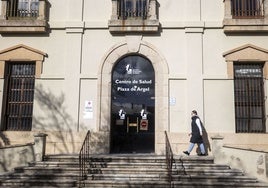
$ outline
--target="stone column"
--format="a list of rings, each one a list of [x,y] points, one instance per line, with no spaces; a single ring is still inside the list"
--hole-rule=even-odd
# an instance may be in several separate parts
[[[212,137],[211,136],[212,142],[212,155],[213,153],[215,163],[219,163],[223,160],[224,156],[224,154],[222,150],[223,146],[223,141],[224,137],[219,135],[217,135]]]
[[[118,18],[118,14],[117,16],[118,12],[117,14],[118,8],[118,1],[116,0],[112,0],[112,11],[111,20],[117,20]]]
[[[1,1],[2,5],[1,8],[0,19],[4,19],[5,20],[6,19],[7,5],[7,0],[3,0]]]
[[[156,12],[156,8],[157,4],[156,6],[156,0],[150,0],[149,3],[149,18],[147,19],[152,20],[156,20],[157,18]]]
[[[39,134],[34,135],[34,149],[35,157],[35,161],[43,161],[44,156],[45,154],[46,142],[46,138],[47,134],[41,133],[37,133]]]
[[[224,0],[224,10],[225,14],[224,15],[224,19],[232,19],[231,8],[231,0]]]
[[[39,12],[38,19],[41,20],[45,20],[46,19],[46,15],[45,17],[46,13],[46,2],[47,4],[46,0],[39,0]]]

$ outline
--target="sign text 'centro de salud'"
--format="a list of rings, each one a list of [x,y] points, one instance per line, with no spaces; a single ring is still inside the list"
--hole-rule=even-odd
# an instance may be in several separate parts
[[[115,82],[116,85],[117,83],[117,91],[120,92],[130,92],[128,91],[137,92],[149,92],[151,87],[147,86],[152,84],[152,80],[151,79],[149,80],[139,79],[141,80],[122,80],[116,79]]]
[[[127,67],[126,65],[126,75],[122,78],[118,78],[114,80],[114,84],[116,85],[116,91],[119,92],[141,92],[143,93],[150,92],[150,90],[153,84],[153,80],[151,79],[141,78],[141,76],[139,76],[142,72],[141,70],[132,68],[128,65]]]

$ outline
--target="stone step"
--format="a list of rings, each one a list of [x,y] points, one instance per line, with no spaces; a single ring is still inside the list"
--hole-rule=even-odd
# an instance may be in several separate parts
[[[184,165],[180,164],[175,164],[177,165],[173,165],[173,169],[183,169],[181,168],[188,169],[220,169],[224,170],[224,169],[226,170],[231,168],[227,165],[213,164],[182,164]]]
[[[117,162],[122,161],[122,162],[126,161],[130,163],[143,162],[150,163],[156,163],[160,162],[164,163],[167,161],[166,160],[165,156],[161,155],[156,156],[152,155],[129,155],[131,154],[125,155],[114,155],[110,154],[112,155],[90,155],[90,162],[106,162],[104,163],[113,162]],[[202,156],[204,157],[196,156],[174,156],[174,160],[178,163],[182,162],[185,164],[189,163],[194,164],[192,163],[205,164],[213,164],[214,160],[214,158],[210,156]]]
[[[147,188],[171,188],[168,182],[169,178],[167,174],[166,160],[165,156],[159,156],[144,154],[140,154],[134,155],[130,154],[122,155],[110,154],[112,155],[91,155],[89,162],[90,167],[89,172],[91,173],[87,176],[87,180],[83,181],[86,187],[97,187],[108,188],[115,187],[124,188],[128,187]],[[207,156],[203,157],[195,156],[178,156],[174,156],[175,165],[173,165],[173,178],[172,187],[184,187],[233,187],[263,187],[268,185],[257,181],[257,179],[245,176],[240,170],[232,169],[226,165],[217,165],[213,163],[213,157]],[[26,167],[16,167],[13,172],[0,176],[0,187],[49,187],[78,187],[79,171],[79,159],[78,155],[52,155],[45,157],[45,161],[41,162],[31,163]]]
[[[83,182],[85,187],[103,188],[107,187],[112,188],[110,187],[123,188],[170,188],[170,184],[166,181],[132,181],[120,180],[122,181],[115,180],[101,181],[97,181],[93,180],[91,181],[87,181]]]
[[[197,164],[195,163],[200,164],[213,164],[214,162],[214,157],[212,156],[199,156],[195,155],[191,156],[178,155],[174,155],[174,161],[175,159],[176,163],[178,163],[182,162],[186,164],[186,163]]]
[[[141,167],[143,168],[93,168],[89,169],[89,173],[92,174],[115,174],[113,173],[122,174],[128,174],[126,173],[133,174],[149,174],[162,173],[166,173],[167,171],[166,169],[156,168],[147,168]],[[243,174],[240,170],[232,169],[224,169],[218,168],[220,169],[210,168],[195,168],[193,169],[173,169],[173,174],[181,174],[188,175],[186,174],[197,175],[243,175]]]
[[[144,167],[140,168],[92,168],[87,171],[91,174],[115,174],[113,173],[122,174],[153,174],[166,173],[167,171],[166,169],[160,168],[149,168]]]
[[[81,170],[77,167],[78,168],[72,167],[50,167],[52,166],[46,167],[41,167],[36,166],[32,167],[18,167],[14,168],[14,172],[17,173],[34,174],[47,174],[64,173],[68,173],[72,172],[73,173],[78,173],[79,175],[79,170]]]
[[[135,163],[119,162],[121,163],[115,162],[107,163],[97,162],[93,162],[95,163],[90,163],[89,166],[93,171],[100,170],[105,170],[106,168],[115,170],[115,168],[120,169],[118,168],[125,169],[130,169],[134,168],[135,169],[139,168],[154,169],[166,169],[166,164],[164,163]],[[177,168],[178,169],[186,169],[184,170],[193,169],[220,169],[224,170],[230,169],[230,167],[226,165],[206,164],[185,164],[181,165],[179,164],[175,164],[177,165],[173,165],[173,169]],[[44,162],[30,163],[29,166],[32,167],[42,167],[40,168],[48,167],[71,168],[79,168],[79,164],[78,164],[74,162],[52,162],[46,161]]]
[[[79,162],[75,161],[76,162],[66,162],[50,161],[43,161],[39,162],[30,162],[29,165],[31,167],[37,166],[40,167],[50,167],[48,166],[55,167],[74,167],[79,168]]]
[[[44,161],[57,162],[77,162],[79,165],[79,155],[77,154],[62,154],[60,155],[48,155],[44,156]]]
[[[218,176],[222,175],[222,176],[226,175],[227,176],[231,176],[244,175],[242,171],[235,169],[203,169],[199,168],[197,169],[193,169],[179,170],[178,168],[178,172],[179,174],[183,173],[185,175],[213,175]]]
[[[87,181],[83,182],[85,187],[95,187],[93,188],[100,187],[105,188],[105,187],[109,188],[113,187],[122,188],[130,188],[128,187],[135,188],[171,188],[169,187],[178,188],[224,188],[222,187],[227,188],[233,187],[238,188],[243,188],[247,187],[250,188],[265,187],[267,188],[267,184],[263,183],[251,183],[245,182],[247,183],[235,182],[198,182],[200,181],[184,182],[180,181],[172,182],[171,187],[168,182],[164,181],[128,181],[124,180],[120,181],[116,180],[98,181],[92,180],[94,181]]]
[[[6,180],[17,179],[42,179],[46,180],[58,178],[59,179],[65,179],[63,180],[69,179],[73,179],[78,180],[79,178],[79,174],[77,173],[50,173],[52,174],[46,173],[41,173],[37,172],[32,174],[22,173],[14,173],[6,175],[2,175],[0,178],[0,181]]]
[[[57,178],[55,179],[46,180],[40,179],[9,179],[4,181],[0,181],[0,187],[2,188],[6,188],[7,186],[20,187],[30,187],[34,186],[43,187],[49,187],[47,186],[54,187],[76,187],[77,185],[77,181],[73,180],[65,180],[57,179]]]
[[[244,187],[251,188],[256,188],[260,187],[267,188],[267,183],[252,183],[244,182],[246,183],[236,182],[205,182],[193,181],[189,182],[177,181],[176,182],[172,182],[172,187],[179,188],[224,188],[222,187],[227,188],[233,187],[238,188],[246,188]]]
[[[206,181],[213,182],[232,182],[251,183],[255,183],[259,181],[257,179],[253,177],[241,176],[225,176],[207,175],[173,175],[172,178],[173,181],[191,182],[198,182],[196,181],[202,182]]]
[[[106,163],[102,162],[89,162],[89,166],[93,168],[111,168],[115,167],[126,168],[138,168],[142,167],[151,168],[166,168],[166,163],[160,162],[155,163],[149,162],[135,162],[130,163],[126,161],[122,161],[116,162],[117,161],[113,162]]]
[[[165,171],[160,171],[156,172],[148,171],[144,170],[146,171],[133,172],[129,171],[124,172],[120,171],[111,171],[96,173],[91,173],[88,177],[90,178],[88,179],[101,180],[124,179],[130,180],[133,179],[144,179],[148,180],[151,178],[152,182],[154,180],[167,180],[167,172]],[[175,181],[179,181],[182,179],[191,179],[192,175],[194,178],[194,176],[199,177],[197,176],[198,174],[200,178],[204,179],[205,175],[207,177],[215,177],[214,180],[217,180],[216,177],[220,177],[224,176],[225,177],[229,176],[230,177],[234,176],[238,177],[243,175],[240,171],[230,170],[206,170],[202,171],[192,171],[189,176],[185,175],[185,177],[183,177],[179,175],[174,175],[173,173],[173,180]]]
[[[166,173],[161,173],[163,174],[158,173],[160,174],[94,174],[88,175],[88,180],[117,180],[126,181],[124,180],[133,181],[167,181],[168,179],[168,177]]]

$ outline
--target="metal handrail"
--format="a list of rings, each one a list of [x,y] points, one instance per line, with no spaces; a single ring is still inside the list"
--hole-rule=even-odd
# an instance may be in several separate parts
[[[172,178],[172,170],[174,159],[172,150],[168,137],[166,130],[165,132],[165,137],[166,153],[166,162],[168,173],[169,180],[170,186],[171,188]]]
[[[90,146],[90,140],[89,142],[90,136],[90,131],[88,131],[83,143],[83,144],[79,153],[79,166],[80,170],[79,181],[79,187],[83,187],[82,182],[83,180],[87,179],[88,170],[89,166],[88,163],[90,156],[90,150],[89,152]]]

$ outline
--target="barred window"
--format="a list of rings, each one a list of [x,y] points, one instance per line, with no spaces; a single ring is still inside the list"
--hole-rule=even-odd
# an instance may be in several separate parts
[[[118,12],[119,18],[123,19],[136,18],[140,18],[145,19],[147,18],[148,10],[149,0],[119,0]]]
[[[28,17],[33,18],[38,17],[39,11],[39,0],[9,0],[7,6],[7,18],[18,17]]]
[[[259,18],[264,16],[264,0],[232,0],[231,3],[232,10],[231,10],[233,18]]]
[[[234,63],[234,81],[235,103],[235,109],[236,131],[238,133],[260,133],[265,132],[265,108],[264,93],[263,68],[263,64],[250,63],[244,64]]]
[[[32,122],[33,104],[34,96],[35,74],[35,63],[29,62],[26,63],[22,62],[12,62],[7,64],[5,74],[5,90],[4,103],[3,101],[4,107],[4,126],[5,124],[4,130],[15,131],[30,131],[32,127]]]

